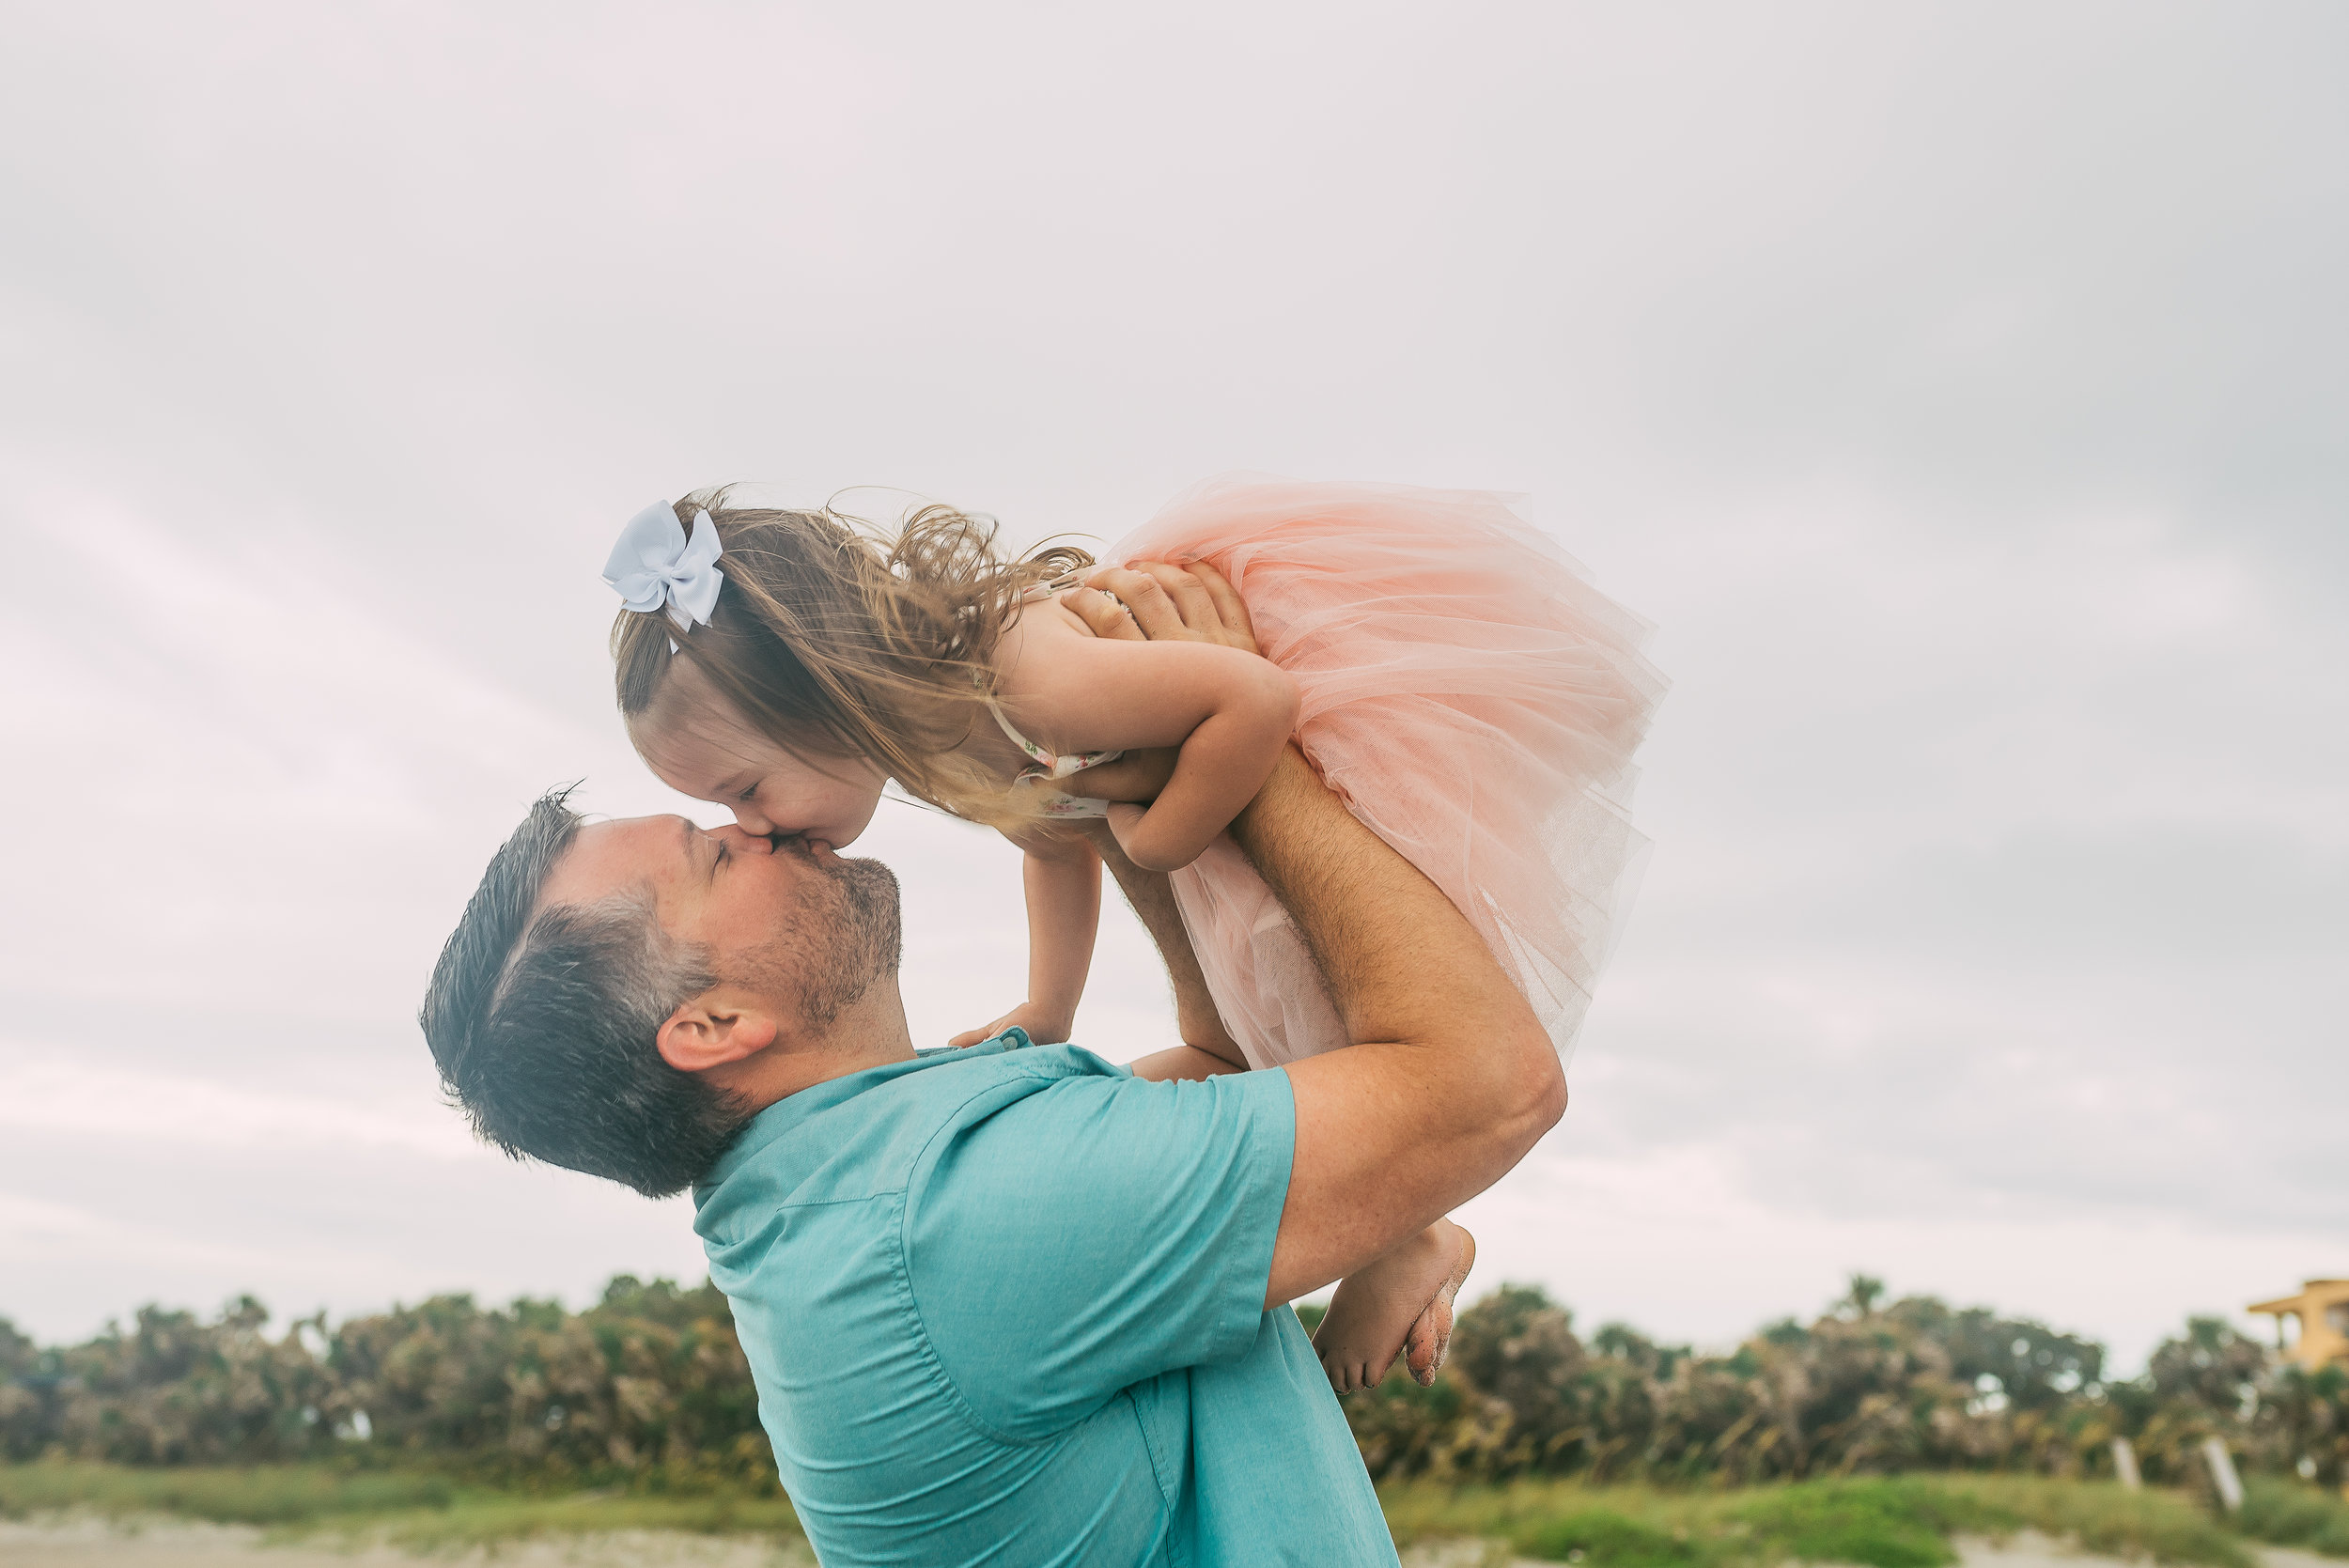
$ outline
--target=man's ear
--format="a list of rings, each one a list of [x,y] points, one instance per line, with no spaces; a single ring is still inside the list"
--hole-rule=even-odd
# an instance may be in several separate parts
[[[771,1046],[779,1032],[773,1017],[749,998],[733,994],[722,987],[682,1003],[661,1027],[656,1037],[656,1048],[664,1062],[683,1072],[699,1072],[745,1060]]]

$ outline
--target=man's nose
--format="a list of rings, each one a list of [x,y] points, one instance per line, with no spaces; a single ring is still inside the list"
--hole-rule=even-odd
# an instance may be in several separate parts
[[[771,831],[761,823],[756,826],[738,815],[738,825],[715,829],[713,832],[725,838],[730,847],[738,851],[769,854],[773,853],[773,844],[768,835]]]

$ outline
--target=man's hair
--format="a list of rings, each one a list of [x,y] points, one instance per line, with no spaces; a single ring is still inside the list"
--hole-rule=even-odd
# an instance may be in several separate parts
[[[439,959],[418,1017],[449,1096],[468,1114],[477,1134],[507,1153],[612,1179],[654,1198],[677,1192],[700,1178],[750,1116],[740,1098],[666,1063],[655,1048],[658,1031],[677,1006],[712,986],[706,955],[665,936],[646,892],[533,911],[550,870],[572,842],[581,823],[562,790],[544,796],[495,856]]]

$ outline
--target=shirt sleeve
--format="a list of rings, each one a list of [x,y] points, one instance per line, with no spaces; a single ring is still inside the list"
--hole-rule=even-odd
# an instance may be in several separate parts
[[[1060,1079],[952,1130],[909,1188],[905,1219],[908,1271],[913,1304],[946,1376],[982,1421],[1011,1441],[1038,1441],[1087,1417],[1124,1388],[1177,1368],[1237,1358],[1255,1343],[1294,1149],[1295,1110],[1287,1076],[1278,1070],[1222,1075],[1203,1081],[1153,1082],[1103,1075]]]

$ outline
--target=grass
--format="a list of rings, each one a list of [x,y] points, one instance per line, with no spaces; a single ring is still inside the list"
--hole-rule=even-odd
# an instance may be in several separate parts
[[[421,1552],[490,1545],[533,1537],[630,1531],[660,1531],[797,1538],[801,1529],[789,1503],[782,1498],[611,1496],[589,1494],[570,1498],[537,1498],[505,1497],[463,1498],[443,1511],[386,1515],[342,1525],[347,1534],[372,1534]]]
[[[797,1537],[800,1526],[786,1499],[733,1495],[665,1496],[594,1493],[544,1497],[464,1487],[441,1475],[343,1470],[316,1466],[138,1469],[73,1461],[0,1467],[0,1518],[77,1510],[117,1519],[157,1514],[264,1528],[280,1537],[322,1531],[384,1539],[421,1551],[485,1545],[537,1536],[645,1530]]]
[[[1950,1539],[1960,1532],[2000,1536],[2030,1527],[2105,1554],[2210,1568],[2255,1568],[2241,1542],[2183,1497],[2160,1492],[2129,1493],[2115,1485],[2015,1477],[1923,1476],[1819,1481],[1740,1490],[1671,1490],[1637,1485],[1591,1488],[1568,1481],[1454,1488],[1414,1483],[1382,1489],[1382,1502],[1398,1543],[1443,1537],[1501,1538],[1527,1558],[1606,1568],[1766,1568],[1786,1560],[1864,1564],[1871,1568],[1944,1568],[1957,1560]]]
[[[1546,1560],[1578,1562],[1590,1560],[1614,1568],[1697,1568],[1706,1560],[1706,1553],[1682,1532],[1669,1531],[1606,1507],[1588,1507],[1521,1528],[1511,1542],[1518,1550]]]
[[[2255,1561],[2237,1536],[2183,1493],[2151,1488],[2132,1492],[2112,1482],[2077,1483],[2035,1476],[1932,1477],[1935,1484],[1969,1491],[1989,1505],[2007,1509],[2025,1526],[2078,1544],[2083,1549],[2110,1556],[2151,1559],[2165,1563],[2217,1565],[2221,1568],[2248,1568]]]
[[[1455,1487],[1417,1482],[1383,1487],[1380,1498],[1397,1542],[1466,1537],[1502,1541],[1527,1558],[1602,1568],[1770,1568],[1786,1561],[1852,1563],[1873,1568],[1946,1568],[1956,1560],[1952,1536],[2037,1529],[2101,1554],[2205,1568],[2256,1568],[2241,1539],[2180,1494],[2021,1476],[1943,1475],[1818,1481],[1735,1490],[1671,1489],[1635,1484],[1591,1487],[1569,1480]],[[460,1549],[533,1537],[642,1530],[798,1537],[798,1521],[784,1498],[590,1493],[548,1497],[467,1486],[440,1475],[300,1466],[145,1470],[70,1461],[0,1467],[0,1518],[76,1510],[119,1518],[161,1514],[261,1527],[280,1536],[324,1531],[393,1542],[421,1551]],[[2246,1537],[2349,1557],[2349,1504],[2312,1487],[2260,1479],[2234,1522]]]
[[[455,1501],[456,1489],[446,1478],[392,1472],[343,1472],[321,1467],[194,1467],[142,1469],[83,1462],[46,1462],[0,1467],[0,1518],[70,1509],[117,1517],[141,1514],[165,1514],[214,1522],[278,1527],[312,1524],[334,1518],[446,1509]]]
[[[2256,1479],[2247,1482],[2245,1502],[2234,1522],[2244,1533],[2271,1544],[2298,1547],[2332,1556],[2349,1557],[2349,1500],[2312,1486],[2267,1479]]]

